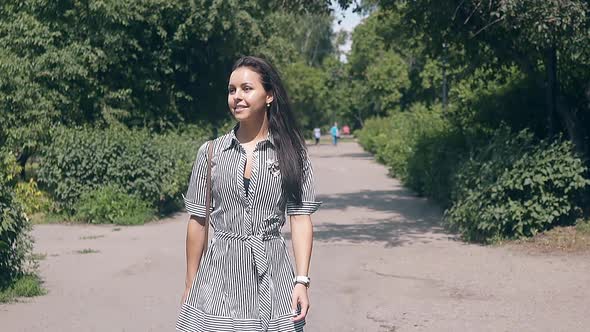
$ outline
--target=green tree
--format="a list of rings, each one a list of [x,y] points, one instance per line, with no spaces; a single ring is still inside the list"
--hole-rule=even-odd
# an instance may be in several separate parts
[[[587,134],[590,129],[590,96],[588,83],[590,79],[590,27],[589,2],[582,0],[512,0],[496,2],[485,2],[473,0],[458,0],[436,1],[431,0],[403,1],[388,0],[379,2],[384,8],[394,8],[401,3],[408,7],[404,19],[404,24],[422,32],[431,54],[440,55],[443,49],[442,44],[447,43],[464,50],[466,59],[472,64],[480,63],[493,68],[515,65],[541,89],[545,89],[545,125],[547,129],[546,135],[552,135],[562,128],[580,151],[590,152]]]
[[[37,150],[40,145],[47,141],[49,130],[52,124],[74,113],[79,109],[73,100],[82,94],[76,83],[88,74],[84,62],[92,60],[87,57],[84,46],[77,44],[62,46],[57,45],[60,35],[41,22],[33,15],[24,11],[11,11],[11,7],[5,4],[0,10],[5,19],[0,21],[0,44],[5,45],[0,51],[0,123],[0,145],[5,145],[15,152],[21,165],[25,163],[29,156]]]
[[[367,68],[366,77],[369,88],[373,92],[371,98],[379,115],[385,111],[393,109],[398,106],[404,92],[408,88],[410,84],[407,65],[399,55],[391,52],[384,52],[378,60]]]
[[[300,60],[307,65],[318,68],[333,51],[329,1],[271,1],[197,0],[189,2],[177,0],[56,0],[10,0],[0,4],[0,85],[0,144],[10,146],[17,154],[21,165],[47,141],[50,128],[59,123],[70,126],[88,123],[104,126],[120,123],[130,127],[148,127],[160,131],[174,127],[181,123],[214,122],[227,118],[226,85],[231,65],[241,54],[267,54],[281,69]],[[305,96],[295,96],[295,100],[305,100]]]
[[[409,59],[405,59],[401,53],[387,46],[386,40],[382,34],[381,22],[383,14],[379,11],[375,11],[367,18],[353,31],[352,40],[352,48],[348,58],[352,91],[356,100],[352,104],[357,108],[355,116],[362,126],[362,120],[371,116],[384,115],[389,111],[400,108],[402,98],[411,85]]]
[[[299,123],[302,128],[309,129],[322,123],[325,123],[327,114],[324,103],[326,92],[326,77],[325,73],[322,69],[309,66],[302,62],[298,62],[286,67],[284,74],[286,87],[289,92],[291,101]]]

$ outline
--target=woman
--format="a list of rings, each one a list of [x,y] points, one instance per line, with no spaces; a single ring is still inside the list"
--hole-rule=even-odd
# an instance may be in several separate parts
[[[308,272],[312,248],[312,225],[310,215],[318,209],[321,203],[315,201],[312,167],[306,151],[304,139],[297,128],[287,95],[277,71],[266,60],[248,56],[240,59],[235,63],[229,80],[228,105],[238,124],[227,134],[203,145],[198,151],[185,200],[186,208],[190,215],[186,239],[187,261],[186,287],[183,298],[183,303],[176,328],[181,331],[253,331],[302,331],[309,306],[307,288],[309,284]],[[212,193],[213,207],[209,220],[215,232],[208,247],[205,236],[207,156],[209,144],[213,144],[212,173]],[[280,230],[285,222],[285,213],[289,216],[296,270],[295,274]]]

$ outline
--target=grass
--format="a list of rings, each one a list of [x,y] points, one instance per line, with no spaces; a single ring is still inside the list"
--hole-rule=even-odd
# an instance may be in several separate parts
[[[95,222],[97,223],[83,221],[67,215],[66,214],[48,213],[37,213],[29,216],[29,217],[33,225],[44,224],[112,224],[108,222]],[[141,215],[140,214],[125,217],[120,219],[115,223],[111,223],[114,225],[122,225],[126,226],[131,225],[142,225],[155,219],[153,213]],[[120,230],[118,227],[115,231]]]
[[[99,253],[100,251],[94,249],[88,248],[84,249],[75,251],[80,254],[84,254]]]
[[[46,259],[47,255],[46,253],[33,253],[31,256],[31,257],[34,261],[38,261]]]
[[[92,235],[88,236],[82,236],[78,239],[84,240],[87,240],[96,239],[104,237],[104,235]]]
[[[45,222],[45,214],[43,213],[35,213],[28,216],[32,224],[44,224]]]
[[[580,220],[576,225],[576,231],[582,234],[590,235],[590,219],[585,219],[587,220]]]
[[[586,253],[590,252],[590,220],[578,220],[575,226],[556,227],[552,229],[539,234],[531,238],[512,241],[506,243],[512,244],[532,252],[551,253],[563,252],[566,253]]]
[[[39,212],[41,213],[36,213],[29,216],[31,220],[32,224],[62,224],[81,223],[74,220],[66,214],[54,213],[53,212],[45,213]]]
[[[21,277],[15,280],[11,285],[4,289],[0,291],[0,303],[5,303],[14,302],[19,297],[31,297],[38,296],[46,294],[46,290],[42,286],[42,282],[38,276],[29,274]]]

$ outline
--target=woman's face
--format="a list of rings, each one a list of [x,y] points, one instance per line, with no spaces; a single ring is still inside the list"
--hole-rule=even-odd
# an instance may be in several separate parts
[[[228,91],[228,105],[235,118],[239,121],[251,119],[261,119],[265,115],[267,103],[271,103],[273,99],[271,94],[265,90],[261,82],[260,74],[247,67],[241,67],[232,72],[229,82]]]

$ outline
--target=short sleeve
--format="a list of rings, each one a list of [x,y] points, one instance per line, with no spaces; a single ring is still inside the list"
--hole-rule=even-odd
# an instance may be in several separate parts
[[[302,200],[301,204],[297,204],[297,203],[290,200],[287,203],[286,209],[287,215],[310,215],[318,210],[322,202],[316,201],[314,180],[313,169],[311,162],[307,156],[304,157],[303,177],[302,186]]]
[[[206,217],[206,189],[207,169],[208,147],[208,143],[206,142],[199,148],[195,162],[194,162],[187,190],[186,195],[183,195],[186,211],[191,215],[199,217]]]

